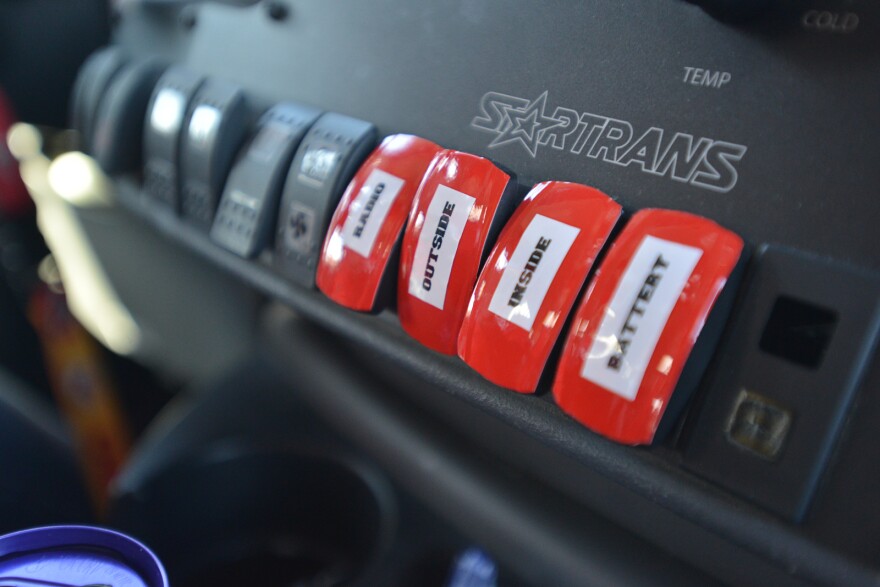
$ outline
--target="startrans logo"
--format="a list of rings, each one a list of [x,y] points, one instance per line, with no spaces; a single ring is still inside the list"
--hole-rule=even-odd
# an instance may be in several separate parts
[[[547,91],[532,100],[489,91],[481,98],[478,115],[471,122],[472,127],[496,135],[488,146],[492,149],[516,143],[535,158],[541,148],[551,148],[625,167],[633,167],[641,171],[717,192],[728,192],[734,188],[738,179],[737,165],[747,152],[747,146],[653,127],[644,130],[636,129],[627,121],[557,106],[549,113]]]

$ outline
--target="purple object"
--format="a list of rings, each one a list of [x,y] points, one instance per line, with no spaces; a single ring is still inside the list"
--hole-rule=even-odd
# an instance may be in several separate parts
[[[141,543],[120,533],[105,529],[83,526],[52,526],[21,531],[0,537],[0,585],[7,587],[167,587],[169,583],[163,567],[155,555]]]

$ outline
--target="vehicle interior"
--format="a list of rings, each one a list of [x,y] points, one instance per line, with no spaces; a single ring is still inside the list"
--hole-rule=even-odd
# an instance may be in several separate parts
[[[0,524],[0,534],[53,524],[94,524],[127,533],[154,549],[174,586],[413,586],[880,585],[880,359],[880,192],[880,4],[866,0],[452,0],[5,0],[0,3]]]

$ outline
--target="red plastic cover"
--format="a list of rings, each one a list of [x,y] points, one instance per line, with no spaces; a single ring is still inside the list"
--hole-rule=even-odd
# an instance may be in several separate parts
[[[0,214],[7,217],[17,217],[33,210],[33,203],[28,194],[20,175],[18,162],[9,151],[7,147],[7,137],[9,129],[15,124],[16,119],[11,102],[0,87]]]
[[[502,232],[477,282],[458,340],[458,355],[474,369],[493,383],[524,393],[533,392],[536,388],[548,358],[587,275],[621,214],[621,206],[600,191],[580,184],[550,181],[536,185],[517,209]]]
[[[416,191],[429,165],[441,147],[427,140],[415,136],[399,134],[387,137],[364,163],[347,187],[334,214],[324,242],[316,278],[318,288],[326,295],[339,304],[355,310],[368,311],[376,309],[377,297],[388,262],[406,221]]]
[[[554,397],[563,410],[594,431],[625,444],[647,444],[651,442],[684,366],[711,309],[742,253],[743,241],[739,236],[702,217],[669,210],[644,210],[635,214],[611,248],[592,282],[572,324],[553,387]]]
[[[431,349],[447,354],[455,354],[458,334],[474,284],[478,275],[490,228],[511,177],[488,160],[471,154],[448,150],[441,152],[435,157],[416,194],[403,241],[398,288],[398,312],[402,326],[409,334]]]

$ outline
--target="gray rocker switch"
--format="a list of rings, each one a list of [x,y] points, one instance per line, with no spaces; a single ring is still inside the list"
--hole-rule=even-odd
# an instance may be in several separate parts
[[[317,262],[323,240],[332,215],[344,190],[354,174],[377,143],[377,130],[371,123],[334,113],[326,113],[320,117],[306,135],[296,153],[284,187],[275,240],[275,268],[291,281],[307,288],[314,287]]]
[[[283,103],[275,106],[262,115],[258,123],[256,133],[242,151],[227,180],[214,221],[211,236],[212,240],[228,250],[245,258],[251,258],[261,252],[267,245],[272,234],[282,186],[295,151],[308,130],[322,112],[314,108],[290,103]]]
[[[154,200],[177,212],[179,211],[179,156],[182,139],[181,134],[190,103],[203,81],[202,77],[181,66],[172,66],[160,78],[154,90],[147,112],[144,135],[144,181],[147,194]]]
[[[182,141],[180,160],[181,180],[181,214],[189,222],[206,230],[210,229],[215,211],[226,177],[235,155],[247,132],[248,112],[243,91],[236,86],[222,81],[208,79],[196,93],[189,111]]]

